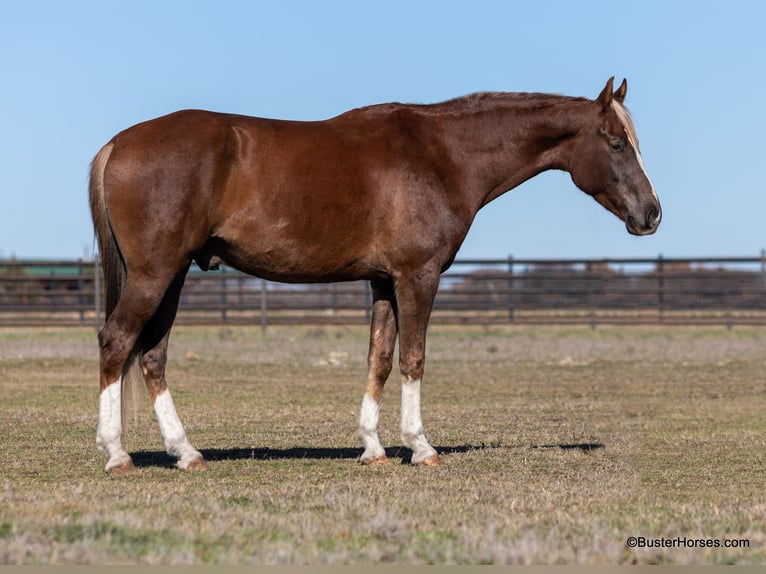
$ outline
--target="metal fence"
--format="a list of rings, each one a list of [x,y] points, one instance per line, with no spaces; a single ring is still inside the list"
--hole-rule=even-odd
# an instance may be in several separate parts
[[[442,277],[432,316],[433,323],[496,324],[518,323],[569,324],[681,324],[766,325],[766,254],[755,257],[610,259],[554,260],[525,259],[459,260]],[[260,280],[223,266],[219,271],[203,272],[195,268],[189,272],[181,299],[177,322],[188,324],[259,324],[263,327],[279,324],[351,324],[368,322],[372,294],[366,281],[320,285],[289,285]],[[10,261],[0,261],[0,326],[100,325],[103,319],[102,283],[97,261]]]

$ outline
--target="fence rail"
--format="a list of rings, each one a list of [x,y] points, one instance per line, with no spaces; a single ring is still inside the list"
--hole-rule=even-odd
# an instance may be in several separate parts
[[[504,323],[591,324],[683,324],[766,325],[766,252],[756,257],[602,259],[493,259],[457,260],[442,279],[431,319],[434,323],[497,324]],[[202,272],[194,267],[189,273],[181,297],[178,322],[188,324],[260,324],[262,328],[278,324],[348,324],[368,322],[372,294],[366,281],[320,285],[288,285],[261,280],[222,266],[219,271]],[[102,282],[97,261],[11,261],[0,261],[0,326],[100,325],[103,318]]]

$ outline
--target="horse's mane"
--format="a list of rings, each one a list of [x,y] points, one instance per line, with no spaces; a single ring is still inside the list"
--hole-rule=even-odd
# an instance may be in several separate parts
[[[425,104],[406,104],[395,102],[362,107],[351,112],[382,113],[411,108],[421,114],[436,115],[488,111],[505,105],[510,106],[518,105],[533,110],[539,110],[548,108],[558,105],[590,102],[589,98],[568,96],[557,94],[529,92],[507,92],[485,91],[470,94],[450,99],[439,103]],[[634,126],[629,111],[620,102],[615,102],[614,109],[625,129],[628,139],[634,147],[638,150],[638,143]]]
[[[587,102],[587,98],[566,96],[557,94],[525,92],[497,92],[487,91],[474,93],[454,98],[438,103],[425,104],[421,103],[407,103],[393,102],[361,107],[353,111],[376,112],[387,112],[398,109],[407,108],[416,109],[419,113],[432,114],[441,114],[462,113],[468,111],[477,111],[488,110],[504,104],[512,105],[516,104],[529,106],[535,109],[541,109],[564,103],[579,102]]]
[[[467,107],[479,111],[479,110],[493,107],[504,104],[518,104],[527,105],[537,108],[544,108],[563,103],[582,102],[589,101],[585,98],[566,96],[557,94],[528,92],[477,92],[448,100],[440,103],[425,107],[431,107],[435,110],[444,112],[455,111],[464,111]]]
[[[479,111],[505,104],[518,104],[526,106],[532,109],[542,109],[562,104],[578,102],[589,102],[588,98],[567,96],[558,94],[527,92],[478,92],[455,98],[436,104],[418,106],[423,110],[431,110],[436,113],[456,113],[467,110]],[[634,125],[629,110],[622,104],[615,101],[613,108],[624,128],[629,141],[638,150],[638,142]]]
[[[617,115],[624,127],[629,141],[637,151],[639,146],[635,128],[628,110],[621,104],[615,102],[616,104],[614,108]]]

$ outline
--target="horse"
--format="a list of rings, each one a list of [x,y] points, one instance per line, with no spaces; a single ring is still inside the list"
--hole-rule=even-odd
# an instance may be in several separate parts
[[[132,366],[140,369],[153,406],[165,449],[185,471],[206,469],[204,457],[189,441],[166,383],[167,346],[185,277],[193,261],[204,271],[223,263],[251,275],[280,282],[311,283],[363,280],[371,282],[372,302],[366,386],[358,413],[358,423],[363,451],[358,461],[368,465],[389,463],[378,435],[381,396],[393,365],[395,343],[398,335],[401,384],[400,436],[416,465],[433,466],[442,460],[426,438],[421,417],[421,383],[423,379],[427,326],[442,272],[450,267],[479,209],[521,183],[546,170],[566,170],[576,186],[625,223],[628,233],[639,236],[655,233],[661,219],[660,201],[644,168],[634,125],[625,105],[626,80],[615,90],[612,76],[596,99],[539,93],[481,92],[434,104],[389,103],[359,108],[322,121],[290,121],[186,109],[135,125],[115,135],[93,158],[89,179],[89,200],[106,292],[105,321],[98,334],[101,379],[96,444],[108,457],[106,472],[131,472],[135,466],[122,444],[123,386]]]

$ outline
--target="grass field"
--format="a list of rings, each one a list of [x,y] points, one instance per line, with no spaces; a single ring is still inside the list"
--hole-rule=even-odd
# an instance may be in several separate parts
[[[361,328],[272,328],[265,337],[255,328],[183,327],[174,332],[168,373],[175,401],[192,442],[210,461],[207,473],[182,473],[164,453],[148,399],[141,398],[139,413],[126,430],[126,445],[139,470],[130,476],[104,474],[105,457],[94,448],[97,413],[97,357],[93,330],[0,329],[0,563],[5,564],[212,564],[456,563],[460,564],[567,563],[766,563],[766,329],[670,328],[432,327],[423,391],[423,415],[427,436],[444,458],[441,467],[421,468],[406,464],[408,453],[398,448],[399,376],[392,374],[383,401],[381,436],[395,465],[365,468],[356,462],[361,450],[356,434],[356,412],[364,390],[367,331]],[[639,538],[639,547],[629,548],[628,537]]]

